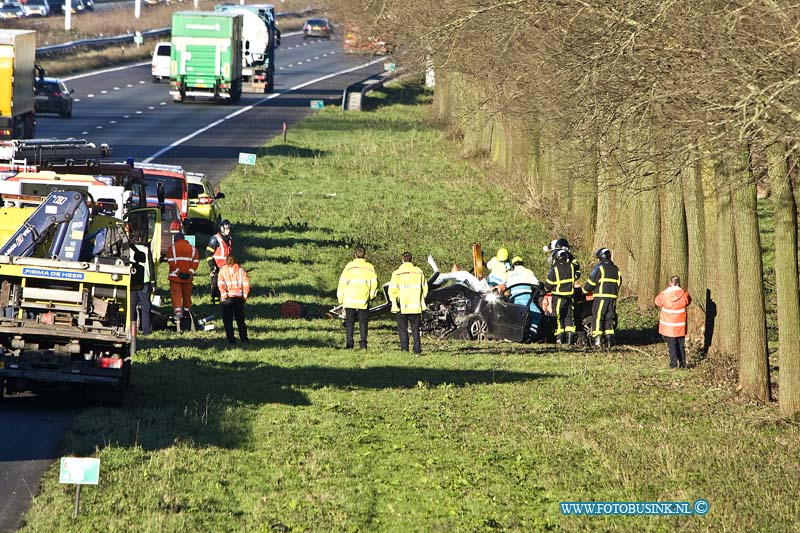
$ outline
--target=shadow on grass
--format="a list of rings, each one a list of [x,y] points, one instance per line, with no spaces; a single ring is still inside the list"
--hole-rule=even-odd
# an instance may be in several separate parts
[[[424,83],[418,82],[419,83],[397,84],[393,84],[374,92],[375,97],[368,95],[362,107],[363,109],[372,110],[387,106],[399,104],[406,105],[421,105],[429,103],[431,94],[429,90],[425,88]]]
[[[187,358],[165,358],[137,365],[125,407],[120,409],[96,408],[78,419],[69,432],[67,446],[69,453],[92,454],[97,447],[140,447],[146,450],[156,450],[186,443],[194,447],[205,446],[232,448],[247,446],[256,436],[252,434],[256,411],[245,407],[259,407],[269,404],[279,404],[287,406],[306,406],[312,404],[303,389],[333,388],[347,390],[411,389],[420,387],[421,382],[426,388],[446,384],[459,387],[470,385],[527,382],[556,377],[552,374],[481,370],[440,369],[415,366],[382,366],[363,368],[339,368],[320,366],[285,367],[251,362],[212,361],[191,357]],[[274,416],[283,416],[277,410]]]
[[[281,144],[258,149],[258,157],[268,156],[273,157],[312,158],[319,158],[327,156],[328,152],[320,150],[294,146],[290,144]]]

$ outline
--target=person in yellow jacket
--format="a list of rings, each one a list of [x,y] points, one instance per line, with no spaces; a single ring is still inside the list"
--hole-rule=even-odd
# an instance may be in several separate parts
[[[365,248],[358,245],[355,249],[355,259],[347,264],[341,274],[337,291],[338,302],[344,309],[345,313],[346,349],[354,349],[354,325],[356,317],[358,317],[360,338],[360,349],[367,349],[368,319],[368,302],[375,297],[378,289],[377,276],[373,265],[365,260]]]
[[[413,338],[413,350],[415,354],[421,354],[420,324],[421,315],[425,307],[425,297],[428,291],[427,281],[421,269],[413,265],[411,252],[403,252],[402,257],[403,262],[398,269],[393,272],[388,291],[389,298],[392,306],[391,311],[396,314],[400,344],[400,350],[409,351],[409,336],[408,331],[410,326]]]
[[[241,342],[245,343],[249,341],[246,326],[244,310],[244,304],[249,296],[250,288],[249,278],[246,271],[236,264],[234,254],[228,254],[226,258],[226,264],[220,270],[217,277],[221,303],[221,313],[228,343],[232,345],[236,343],[233,326],[234,318],[236,322]]]

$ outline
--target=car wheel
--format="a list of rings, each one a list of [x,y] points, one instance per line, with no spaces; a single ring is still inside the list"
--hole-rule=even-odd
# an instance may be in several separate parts
[[[468,339],[473,340],[483,341],[488,339],[488,325],[485,319],[479,315],[472,315],[467,318],[466,332],[467,330]]]

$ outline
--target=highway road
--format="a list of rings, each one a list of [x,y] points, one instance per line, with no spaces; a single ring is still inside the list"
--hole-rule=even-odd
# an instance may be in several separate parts
[[[311,100],[324,100],[328,106],[338,102],[346,86],[383,70],[382,62],[371,58],[345,56],[338,41],[309,40],[304,42],[301,35],[285,35],[276,57],[276,92],[271,95],[246,94],[235,104],[200,102],[173,103],[168,93],[168,84],[151,84],[150,64],[67,78],[67,84],[75,90],[73,117],[68,119],[44,115],[37,116],[37,137],[73,137],[111,144],[118,161],[128,157],[168,164],[180,164],[189,170],[206,172],[215,182],[236,165],[239,152],[254,152],[270,138],[280,133],[284,122],[290,126],[313,111],[309,104]],[[58,455],[61,437],[81,406],[58,399],[27,397],[0,399],[0,532],[13,531],[19,527],[22,516],[38,489],[40,477]]]

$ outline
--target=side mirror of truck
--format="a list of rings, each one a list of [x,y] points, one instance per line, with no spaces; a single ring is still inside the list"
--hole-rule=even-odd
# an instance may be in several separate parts
[[[164,204],[165,202],[165,194],[164,183],[160,180],[157,185],[157,199],[160,206]]]

